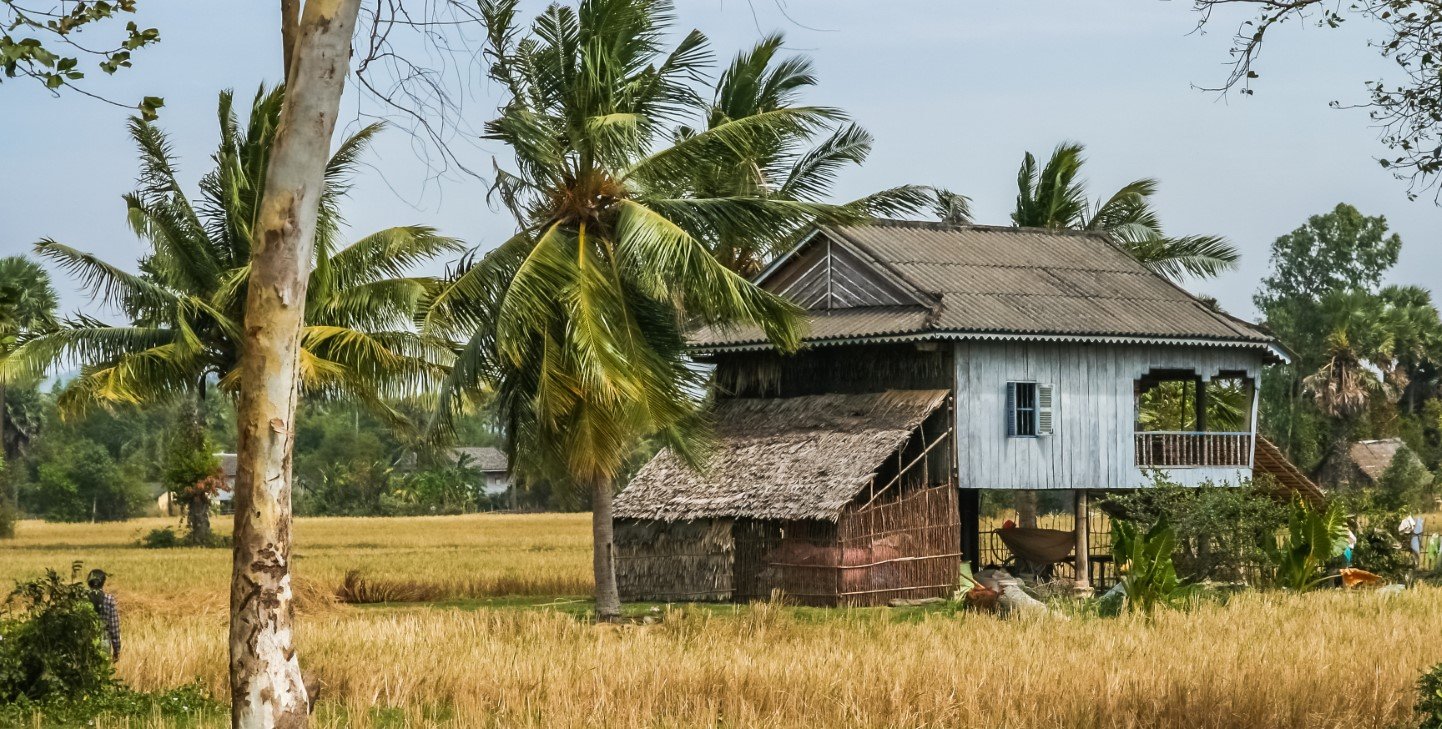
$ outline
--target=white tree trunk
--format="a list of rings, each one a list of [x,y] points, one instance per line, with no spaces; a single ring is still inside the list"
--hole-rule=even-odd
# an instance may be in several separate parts
[[[294,646],[294,618],[290,573],[291,533],[291,463],[294,417],[298,392],[298,349],[320,197],[361,0],[307,0],[288,57],[286,101],[272,151],[254,241],[245,317],[238,420],[238,455],[229,649],[233,728],[304,727],[308,720],[307,696]]]

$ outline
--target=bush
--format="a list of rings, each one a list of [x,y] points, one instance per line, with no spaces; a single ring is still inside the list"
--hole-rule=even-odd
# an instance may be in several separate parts
[[[89,588],[83,584],[65,581],[53,570],[47,570],[44,577],[18,584],[7,600],[5,614],[0,619],[0,703],[22,700],[43,701],[59,696],[73,697],[103,691],[112,687],[112,667],[103,643],[103,625],[91,602]]]
[[[1433,666],[1428,672],[1424,673],[1418,683],[1420,695],[1415,708],[1420,717],[1420,729],[1442,729],[1442,662]]]
[[[180,547],[184,544],[183,538],[172,528],[168,527],[161,529],[153,529],[139,539],[139,546],[152,549]]]
[[[1377,482],[1378,500],[1383,507],[1399,510],[1429,510],[1435,502],[1434,476],[1411,450],[1402,447]]]
[[[135,717],[149,726],[155,718],[175,720],[171,722],[162,721],[159,725],[192,727],[213,725],[208,720],[220,721],[228,718],[228,706],[212,700],[200,686],[192,685],[159,693],[136,692],[118,685],[107,691],[75,696],[57,696],[39,702],[23,699],[0,706],[0,726],[92,727],[101,723],[95,720],[101,717]]]
[[[1109,513],[1146,528],[1165,521],[1174,530],[1176,541],[1175,564],[1178,574],[1185,580],[1245,581],[1269,561],[1265,546],[1268,538],[1286,523],[1287,508],[1265,490],[1251,483],[1238,487],[1205,485],[1191,489],[1160,480],[1153,487],[1128,494],[1110,497],[1104,505]]]

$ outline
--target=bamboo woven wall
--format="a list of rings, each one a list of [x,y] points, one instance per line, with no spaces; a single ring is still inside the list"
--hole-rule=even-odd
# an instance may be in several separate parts
[[[948,485],[902,491],[897,498],[864,506],[847,507],[836,524],[821,522],[793,522],[783,526],[777,545],[766,553],[770,586],[783,592],[787,599],[805,605],[881,606],[896,598],[945,597],[955,590],[960,566],[959,517],[956,489]],[[738,543],[738,552],[747,549]]]
[[[735,541],[732,535],[732,521],[728,519],[705,519],[693,521],[666,522],[649,520],[617,520],[615,527],[617,585],[623,601],[730,601],[734,595],[734,573]]]

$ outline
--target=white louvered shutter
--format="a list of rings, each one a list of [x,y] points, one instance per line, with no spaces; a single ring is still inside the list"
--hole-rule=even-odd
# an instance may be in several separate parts
[[[1007,382],[1006,387],[1005,414],[1006,422],[1006,435],[1009,437],[1015,437],[1017,433],[1016,388],[1016,382]]]
[[[1037,389],[1036,432],[1038,436],[1048,436],[1053,434],[1054,430],[1053,406],[1054,400],[1054,384],[1038,384]]]

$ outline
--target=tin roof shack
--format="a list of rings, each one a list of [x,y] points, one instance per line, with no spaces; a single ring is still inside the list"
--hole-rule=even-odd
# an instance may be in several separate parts
[[[1257,383],[1265,363],[1285,361],[1287,355],[1267,333],[1206,303],[1142,266],[1103,234],[1032,229],[883,221],[861,225],[819,227],[759,275],[756,283],[805,307],[810,329],[801,352],[787,356],[774,351],[758,328],[701,328],[692,334],[693,353],[714,363],[723,454],[733,439],[771,437],[728,414],[737,399],[783,409],[787,400],[919,390],[944,391],[951,399],[949,480],[936,480],[934,467],[926,484],[955,483],[960,527],[954,541],[973,563],[980,552],[978,508],[981,490],[1065,490],[1075,494],[1075,576],[1084,588],[1092,573],[1087,529],[1091,492],[1149,487],[1160,472],[1179,484],[1240,483],[1259,469],[1278,467],[1274,452],[1256,459]],[[786,519],[766,512],[766,505],[802,509],[815,483],[810,471],[788,471],[791,450],[781,450],[755,472],[713,465],[705,479],[682,476],[679,466],[666,467],[671,498],[705,503],[724,494],[728,512],[709,515],[679,510],[627,511],[627,518],[676,523],[690,519]],[[856,474],[876,474],[891,460],[864,453],[869,467],[833,451],[815,451],[813,468],[854,468]],[[652,475],[631,486],[616,503],[631,503],[631,490],[656,488]],[[1297,474],[1288,472],[1278,482],[1291,483]]]
[[[626,600],[726,600],[765,599],[778,589],[796,602],[815,605],[877,605],[893,599],[940,596],[953,588],[960,563],[958,511],[950,467],[952,441],[947,389],[767,398],[728,398],[716,407],[716,448],[703,472],[694,470],[670,452],[663,452],[641,470],[615,502],[618,585]]]

